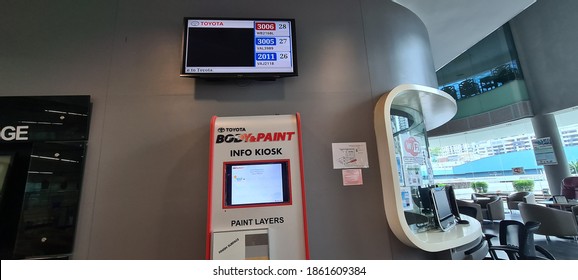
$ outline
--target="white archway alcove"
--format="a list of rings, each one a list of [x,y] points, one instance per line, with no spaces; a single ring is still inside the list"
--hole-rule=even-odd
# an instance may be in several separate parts
[[[456,248],[478,240],[482,235],[481,224],[474,219],[461,214],[462,218],[471,222],[466,225],[459,225],[446,232],[436,229],[430,229],[426,231],[417,231],[408,224],[402,203],[401,188],[405,186],[398,173],[398,163],[396,157],[400,158],[400,151],[396,152],[395,139],[395,133],[399,135],[399,131],[394,131],[392,124],[392,116],[401,114],[409,119],[409,127],[403,131],[416,130],[423,138],[427,142],[426,132],[442,125],[450,120],[457,113],[457,106],[455,101],[449,94],[434,88],[412,84],[401,84],[382,96],[377,102],[374,113],[374,123],[377,142],[385,212],[389,226],[398,239],[408,246],[418,248],[430,252],[436,252]]]

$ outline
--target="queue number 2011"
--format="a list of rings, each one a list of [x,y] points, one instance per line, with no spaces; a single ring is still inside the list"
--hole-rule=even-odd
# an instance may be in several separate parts
[[[277,59],[277,54],[275,53],[257,53],[256,56],[256,60],[259,61],[276,61]]]

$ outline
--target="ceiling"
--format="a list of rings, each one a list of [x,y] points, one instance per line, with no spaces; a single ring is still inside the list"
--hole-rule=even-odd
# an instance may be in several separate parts
[[[435,69],[438,70],[452,60],[534,3],[536,0],[412,0],[391,0],[413,11],[424,22],[429,34]]]

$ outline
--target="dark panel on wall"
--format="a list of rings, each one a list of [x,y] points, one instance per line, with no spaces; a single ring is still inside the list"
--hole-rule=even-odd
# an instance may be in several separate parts
[[[3,128],[7,126],[19,127],[26,126],[26,141],[58,141],[87,140],[89,128],[90,120],[89,116],[91,107],[90,100],[90,96],[26,96],[24,97],[18,96],[12,97],[0,97],[0,112],[2,112],[2,118],[0,118],[0,127]]]
[[[72,253],[75,235],[80,194],[82,182],[85,147],[84,142],[67,142],[66,144],[48,143],[36,143],[32,145],[29,167],[27,169],[26,183],[24,189],[21,185],[11,184],[6,186],[11,193],[3,198],[11,203],[3,208],[2,219],[11,219],[5,215],[11,212],[19,218],[17,224],[2,228],[9,234],[15,233],[12,246],[3,247],[2,258],[48,258],[68,256]],[[4,249],[13,249],[7,253]],[[57,153],[59,158],[54,158]]]
[[[88,137],[91,105],[89,96],[19,96],[17,97],[0,97],[0,110],[2,114],[0,121],[1,136],[0,143],[0,155],[10,157],[6,180],[2,186],[0,214],[2,226],[1,241],[1,259],[46,258],[68,258],[72,253],[75,236],[80,195],[84,171],[86,141]]]
[[[10,157],[10,164],[8,168],[5,180],[2,186],[0,201],[0,225],[2,230],[0,232],[0,257],[2,260],[15,258],[13,252],[17,236],[17,231],[20,220],[20,216],[24,194],[24,188],[28,174],[28,167],[30,163],[30,156],[32,148],[31,143],[2,143],[0,146],[0,156]]]

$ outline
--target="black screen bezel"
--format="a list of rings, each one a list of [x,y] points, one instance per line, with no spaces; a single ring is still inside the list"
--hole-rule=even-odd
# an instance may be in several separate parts
[[[456,224],[451,220],[455,220],[455,217],[453,213],[450,200],[449,200],[447,191],[445,189],[433,188],[431,190],[431,195],[433,203],[434,213],[437,220],[438,224],[442,231],[446,231],[452,228]],[[442,208],[439,206],[446,206],[444,205],[440,205],[439,201],[440,197],[436,196],[436,194],[441,194],[447,205],[447,209]],[[449,210],[449,215],[440,216],[440,209]]]
[[[459,207],[457,203],[457,199],[455,195],[455,191],[453,187],[454,186],[447,186],[445,187],[444,187],[447,193],[447,196],[450,207],[455,218],[460,219],[461,219],[461,216],[459,212]]]

